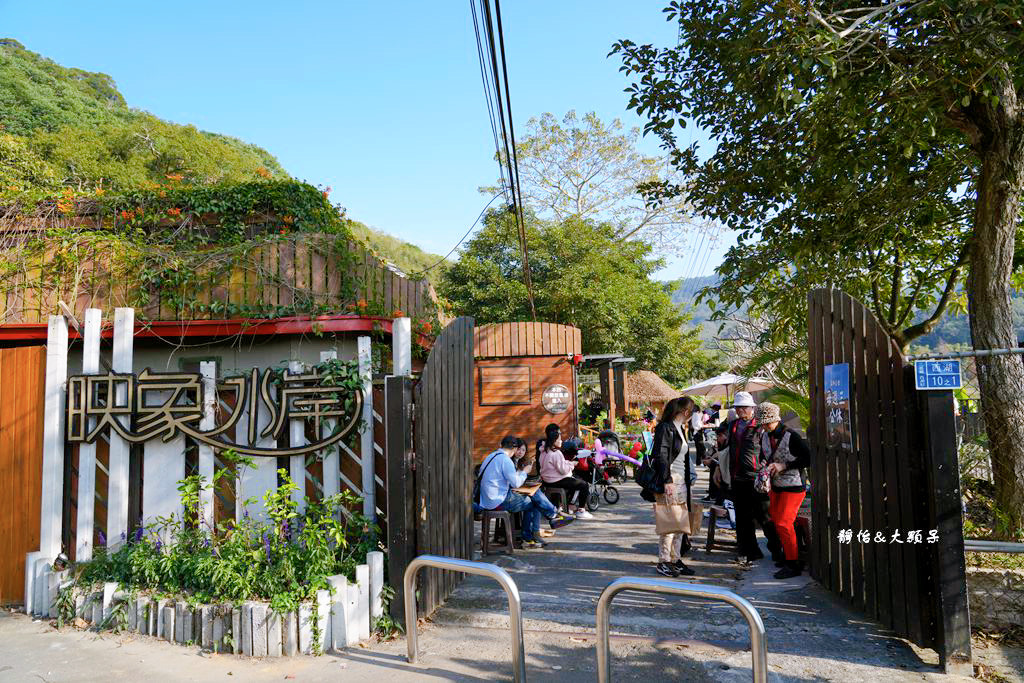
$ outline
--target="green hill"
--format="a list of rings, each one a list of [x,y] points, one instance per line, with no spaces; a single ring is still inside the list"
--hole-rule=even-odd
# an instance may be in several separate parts
[[[234,138],[164,121],[146,112],[128,107],[110,75],[65,67],[26,49],[14,39],[0,39],[0,199],[37,199],[69,186],[80,192],[96,189],[116,192],[165,181],[168,175],[180,176],[184,183],[248,182],[257,176],[289,178],[275,158],[267,151]]]
[[[396,266],[408,275],[423,276],[435,286],[443,271],[449,267],[449,261],[443,260],[441,256],[427,252],[417,246],[390,235],[373,229],[358,221],[350,221],[349,226],[354,236],[365,243],[373,250]]]
[[[240,184],[262,179],[292,180],[274,156],[264,149],[238,139],[163,120],[147,112],[129,107],[110,75],[66,67],[29,50],[12,38],[0,39],[0,203],[30,202],[57,197],[69,187],[79,196],[125,192],[154,187],[171,176],[182,186]],[[437,264],[442,258],[350,219],[352,234],[409,275],[424,272],[432,282],[448,263]]]

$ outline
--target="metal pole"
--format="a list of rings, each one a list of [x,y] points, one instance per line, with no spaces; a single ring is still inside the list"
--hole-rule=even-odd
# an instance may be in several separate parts
[[[1014,348],[1012,349],[981,349],[959,352],[953,352],[937,354],[921,354],[906,356],[906,360],[910,361],[919,360],[929,360],[952,359],[978,357],[1000,356],[1005,355],[1024,354],[1024,348]]]
[[[719,587],[684,583],[676,581],[635,577],[623,577],[612,582],[602,591],[597,608],[597,666],[599,683],[611,683],[609,637],[611,603],[616,594],[625,590],[671,594],[712,599],[726,602],[739,610],[746,620],[750,631],[752,660],[752,680],[756,683],[767,683],[767,655],[764,624],[757,610],[744,598],[730,591]]]
[[[508,596],[512,643],[514,678],[515,683],[525,683],[525,659],[522,626],[521,600],[518,589],[513,579],[504,569],[492,564],[432,555],[421,555],[410,562],[404,573],[405,621],[408,651],[408,662],[417,663],[418,642],[415,595],[415,578],[421,568],[431,567],[485,576],[495,579],[502,587]]]

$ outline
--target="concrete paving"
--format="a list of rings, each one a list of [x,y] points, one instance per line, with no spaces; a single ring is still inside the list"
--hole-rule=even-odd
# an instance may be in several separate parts
[[[200,681],[343,680],[383,682],[511,680],[512,671],[506,600],[502,589],[482,577],[468,577],[429,622],[421,623],[419,665],[407,663],[405,638],[319,657],[262,659],[215,655],[149,638],[54,629],[50,624],[0,610],[0,681],[102,681],[119,680]],[[580,521],[558,531],[547,549],[486,558],[507,569],[518,584],[523,602],[527,672],[530,681],[596,681],[595,624],[596,600],[609,581],[621,576],[655,576],[656,542],[650,505],[642,501],[635,483],[622,485],[619,504],[600,508],[594,520]],[[686,560],[698,573],[686,581],[722,586],[743,595],[755,605],[766,625],[771,681],[956,681],[938,673],[936,653],[916,648],[848,609],[805,576],[785,581],[773,580],[770,560],[747,572],[731,563],[732,553],[726,549],[704,554],[702,532]],[[728,606],[697,600],[627,592],[615,599],[612,622],[613,678],[617,681],[750,681],[749,633],[739,613]],[[995,647],[976,651],[976,659],[1012,680],[1023,680],[1024,656],[1021,650]],[[719,529],[719,539],[732,541],[733,533]]]

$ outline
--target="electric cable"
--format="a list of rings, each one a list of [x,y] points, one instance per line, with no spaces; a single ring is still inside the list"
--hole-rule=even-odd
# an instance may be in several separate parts
[[[490,206],[498,197],[502,196],[501,191],[492,197],[484,207],[466,232],[462,237],[445,256],[432,265],[420,271],[409,275],[410,279],[424,274],[446,261],[467,238]]]

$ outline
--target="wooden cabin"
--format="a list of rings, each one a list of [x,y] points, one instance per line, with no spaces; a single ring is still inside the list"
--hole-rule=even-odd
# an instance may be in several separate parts
[[[538,322],[512,322],[477,326],[475,332],[474,439],[474,461],[479,462],[497,447],[504,436],[511,434],[524,438],[530,445],[543,436],[546,425],[553,422],[561,426],[563,437],[578,433],[576,366],[582,359],[581,330],[572,326]]]
[[[667,402],[681,395],[679,391],[671,387],[667,382],[651,370],[639,370],[627,373],[626,378],[626,393],[629,409],[649,409],[659,417]]]

